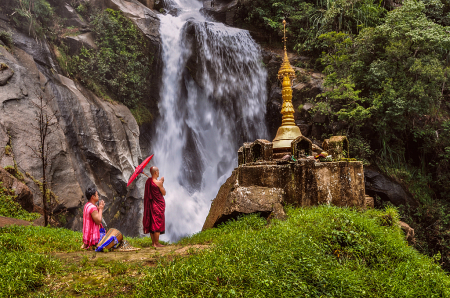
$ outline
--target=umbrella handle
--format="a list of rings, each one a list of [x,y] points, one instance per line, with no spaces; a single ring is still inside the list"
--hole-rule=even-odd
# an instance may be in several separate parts
[[[148,175],[143,172],[141,173],[143,174],[149,178],[150,178]]]

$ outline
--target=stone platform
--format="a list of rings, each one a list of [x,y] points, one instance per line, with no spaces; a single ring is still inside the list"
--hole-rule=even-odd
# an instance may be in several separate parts
[[[318,162],[306,159],[301,159],[295,162],[279,160],[252,162],[242,164],[234,170],[232,174],[222,186],[212,204],[209,213],[202,230],[210,229],[231,218],[235,218],[240,214],[259,212],[266,216],[271,215],[278,218],[285,217],[283,205],[288,204],[295,206],[310,206],[322,204],[331,204],[336,206],[347,207],[354,206],[363,208],[365,204],[365,194],[363,166],[361,162],[350,162],[346,161],[332,162]]]

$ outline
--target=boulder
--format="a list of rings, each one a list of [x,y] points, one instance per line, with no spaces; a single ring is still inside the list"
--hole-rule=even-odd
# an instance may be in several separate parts
[[[215,20],[219,22],[224,23],[233,27],[236,8],[240,2],[237,0],[210,0],[208,1],[203,1],[203,7],[201,11],[208,15],[212,16]]]
[[[417,207],[418,203],[403,189],[401,185],[393,181],[387,177],[383,174],[376,170],[371,168],[364,168],[365,181],[365,185],[366,193],[373,197],[378,196],[384,201],[388,201],[396,206],[409,204],[411,206]]]
[[[82,19],[71,5],[66,2],[64,2],[57,6],[56,10],[55,11],[58,16],[62,18],[64,25],[70,27],[77,27],[82,28],[87,27],[87,23]]]
[[[154,9],[155,5],[155,0],[140,0],[140,2],[150,9]],[[160,2],[157,0],[156,0],[156,2]]]
[[[313,103],[304,103],[300,111],[300,115],[299,115],[302,120],[307,121],[311,119],[311,115],[310,112],[314,105]]]
[[[274,218],[284,219],[286,215],[281,204],[283,201],[283,189],[279,188],[272,188],[256,186],[240,187],[237,178],[238,172],[235,170],[227,181],[222,185],[216,198],[211,205],[211,209],[205,222],[202,230],[213,228],[224,222],[241,214],[260,213],[267,218],[271,213]]]
[[[314,116],[312,120],[314,123],[318,123],[322,124],[326,122],[327,120],[327,115],[322,113],[323,112],[317,111]]]
[[[325,131],[325,126],[319,123],[317,124],[313,124],[311,130],[311,138],[317,140],[322,140],[322,137]]]
[[[83,47],[87,49],[96,49],[98,48],[95,42],[92,32],[89,32],[81,34],[74,36],[68,36],[63,39],[64,43],[68,46],[69,51],[69,55],[78,55]]]
[[[416,241],[415,242],[414,234],[415,236],[414,229],[410,227],[407,223],[400,221],[398,223],[400,227],[405,234],[405,237],[409,245],[414,245]]]
[[[22,208],[29,212],[34,212],[33,195],[30,190],[26,185],[10,174],[7,171],[0,167],[0,181],[5,188],[14,190],[14,194],[17,196],[15,200],[22,206]]]

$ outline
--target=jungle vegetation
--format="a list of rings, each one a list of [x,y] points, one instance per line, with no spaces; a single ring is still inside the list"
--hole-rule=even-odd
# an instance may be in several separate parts
[[[288,23],[288,45],[300,54],[312,57],[314,67],[326,73],[325,92],[310,100],[316,104],[315,111],[328,115],[328,130],[324,138],[331,134],[349,136],[351,143],[351,154],[377,167],[406,188],[419,203],[419,207],[400,206],[401,217],[415,229],[417,238],[416,248],[429,255],[442,254],[442,266],[450,271],[450,103],[449,99],[450,25],[450,0],[408,0],[404,1],[342,0],[285,0],[257,0],[244,2],[239,9],[239,15],[245,27],[269,32],[273,39],[281,41],[282,29],[281,21],[285,18]],[[332,131],[332,123],[339,123],[342,131]],[[387,203],[378,201],[378,206]]]

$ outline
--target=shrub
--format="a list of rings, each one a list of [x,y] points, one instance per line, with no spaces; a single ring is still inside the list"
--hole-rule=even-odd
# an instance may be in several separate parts
[[[142,100],[149,89],[149,85],[150,66],[153,58],[146,54],[146,44],[144,38],[138,29],[120,12],[109,9],[105,11],[98,13],[92,17],[91,25],[95,36],[95,41],[99,48],[98,50],[90,50],[83,48],[80,54],[72,58],[69,62],[70,66],[65,68],[75,77],[91,89],[98,95],[102,97],[108,96],[117,101],[122,103],[131,108],[136,108],[139,101]]]
[[[16,196],[14,194],[13,190],[9,190],[3,187],[0,180],[0,216],[15,218],[21,219],[23,220],[32,221],[40,217],[40,214],[36,213],[30,213],[23,209],[19,203],[15,201]]]
[[[50,25],[51,24],[54,12],[50,4],[45,0],[14,0],[14,6],[11,8],[14,10],[13,19],[17,27],[29,33],[30,35],[35,37],[44,35]]]
[[[13,43],[12,36],[10,32],[2,30],[0,30],[0,41],[1,41],[9,48],[11,48]]]

